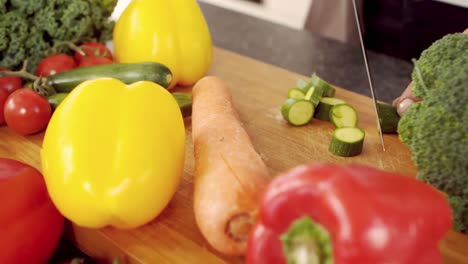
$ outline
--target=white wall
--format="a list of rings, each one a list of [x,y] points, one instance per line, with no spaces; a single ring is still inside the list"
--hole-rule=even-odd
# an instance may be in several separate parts
[[[312,2],[314,0],[264,0],[262,5],[243,0],[198,0],[201,2],[205,2],[214,5],[237,11],[260,18],[294,28],[302,29]]]

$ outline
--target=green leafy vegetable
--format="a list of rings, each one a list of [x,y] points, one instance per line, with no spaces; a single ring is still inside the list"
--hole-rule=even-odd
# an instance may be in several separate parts
[[[54,46],[55,41],[69,41],[79,44],[85,41],[92,40],[103,42],[111,39],[114,22],[108,20],[118,0],[0,0],[0,67],[16,70],[20,69],[24,60],[28,60],[28,71],[34,72],[40,60],[46,56],[46,52]],[[70,52],[67,46],[58,47],[56,52]]]

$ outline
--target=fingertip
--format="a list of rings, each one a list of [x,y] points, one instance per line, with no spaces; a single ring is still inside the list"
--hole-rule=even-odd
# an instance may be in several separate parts
[[[401,116],[403,115],[414,102],[412,99],[406,98],[405,99],[398,103],[396,107],[397,109],[397,113]]]

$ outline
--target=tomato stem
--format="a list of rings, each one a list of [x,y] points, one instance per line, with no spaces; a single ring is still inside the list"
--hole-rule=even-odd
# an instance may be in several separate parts
[[[16,71],[6,71],[0,72],[0,77],[11,76],[19,77],[25,79],[33,81],[35,81],[39,79],[40,78],[30,73],[26,70],[28,62],[29,61],[25,60],[21,69],[22,70]]]
[[[320,225],[308,217],[303,217],[293,222],[290,227],[281,237],[284,253],[288,263],[303,264],[333,264],[331,240],[329,233]]]
[[[32,85],[33,90],[40,94],[44,96],[48,96],[53,94],[56,93],[54,89],[48,85],[47,84],[47,78],[43,77],[39,77],[35,75],[28,72],[27,70],[28,60],[24,60],[22,67],[19,71],[6,71],[0,72],[0,77],[11,76],[19,77],[24,79],[33,81],[33,87]]]
[[[53,42],[55,43],[49,51],[49,53],[55,53],[56,49],[61,46],[66,46],[70,49],[79,53],[80,55],[85,56],[86,54],[82,49],[71,41],[62,41],[57,40]]]

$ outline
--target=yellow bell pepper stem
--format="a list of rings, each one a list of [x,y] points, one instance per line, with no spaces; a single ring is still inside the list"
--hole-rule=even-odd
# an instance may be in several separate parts
[[[43,172],[48,190],[54,203],[62,214],[77,225],[93,228],[112,226],[119,228],[133,228],[147,223],[161,213],[175,193],[183,172],[185,153],[185,129],[182,115],[177,103],[173,97],[166,89],[152,82],[144,81],[127,85],[115,79],[105,78],[84,82],[75,88],[56,109],[45,132],[41,154]]]
[[[174,79],[169,89],[177,84],[184,85],[191,85],[195,83],[207,73],[212,61],[212,41],[208,26],[198,4],[195,0],[135,0],[130,3],[116,23],[113,34],[114,54],[116,61],[125,63],[151,61],[162,63],[171,69]]]

